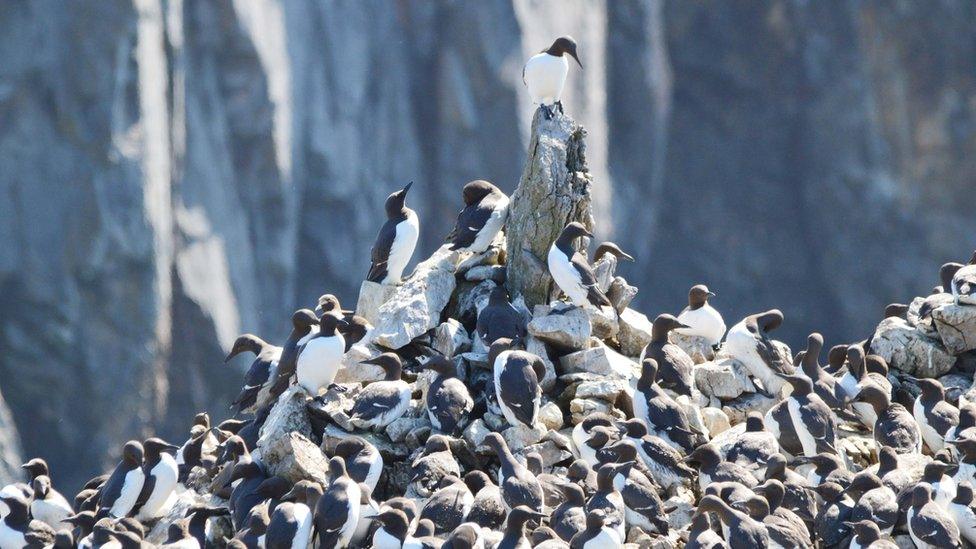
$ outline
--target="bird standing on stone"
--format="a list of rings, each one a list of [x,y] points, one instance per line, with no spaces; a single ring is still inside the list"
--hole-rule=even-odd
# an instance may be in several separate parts
[[[556,110],[563,112],[561,97],[568,72],[569,64],[566,55],[573,56],[582,70],[582,64],[577,54],[577,44],[571,36],[563,36],[556,39],[549,48],[531,57],[523,68],[523,82],[527,87],[533,103],[540,105],[547,119],[551,119],[554,115]]]
[[[939,381],[932,379],[919,379],[918,382],[921,392],[915,401],[913,408],[913,415],[918,424],[925,443],[934,454],[945,448],[945,437],[948,431],[959,423],[959,409],[945,400],[945,390]]]
[[[686,412],[677,401],[665,392],[656,381],[658,368],[657,363],[652,357],[642,360],[642,371],[637,383],[637,389],[634,395],[634,416],[641,419],[654,434],[681,451],[690,452],[703,441],[703,437],[691,429],[690,422]]]
[[[974,252],[970,260],[968,265],[962,267],[956,271],[952,278],[950,286],[952,295],[958,305],[976,305],[976,252]]]
[[[485,346],[489,346],[496,340],[500,338],[507,338],[513,340],[524,339],[526,334],[526,326],[527,322],[522,313],[509,302],[509,293],[503,284],[492,289],[489,295],[488,303],[478,315],[476,327],[478,335]]]
[[[141,492],[145,478],[145,474],[143,470],[144,454],[144,449],[141,443],[135,440],[126,442],[123,447],[122,458],[109,478],[100,490],[100,496],[98,504],[100,517],[109,516],[115,518],[126,517],[134,507]]]
[[[462,193],[465,206],[458,214],[456,225],[449,238],[452,243],[450,250],[462,250],[473,253],[481,253],[486,251],[503,226],[507,217],[509,202],[509,197],[489,181],[475,180],[464,185]]]
[[[342,357],[345,351],[345,341],[342,335],[337,332],[337,325],[343,321],[330,314],[323,314],[320,320],[320,326],[319,333],[308,341],[298,357],[297,362],[297,382],[310,394],[315,397],[321,387],[331,387],[340,368]]]
[[[385,373],[385,379],[368,384],[355,398],[355,402],[350,415],[350,419],[353,425],[361,429],[372,429],[385,427],[403,415],[406,411],[410,403],[411,391],[410,385],[401,379],[402,373],[402,364],[399,356],[394,353],[383,353],[377,357],[361,363],[381,366]]]
[[[792,374],[795,368],[778,350],[768,334],[782,324],[784,317],[779,310],[774,309],[766,312],[748,316],[729,330],[726,340],[725,347],[729,354],[743,364],[754,378],[758,379],[766,391],[774,395],[778,395],[786,383],[777,374]]]
[[[720,313],[712,307],[708,300],[717,294],[710,291],[707,286],[700,284],[692,287],[689,292],[688,299],[688,305],[677,317],[678,321],[688,327],[675,330],[680,334],[705,338],[708,344],[714,347],[719,344],[726,331],[726,325]]]
[[[599,287],[594,274],[585,256],[573,248],[573,240],[582,237],[592,238],[592,234],[580,222],[570,222],[562,231],[559,236],[549,249],[547,262],[549,270],[555,282],[575,306],[581,307],[588,302],[597,307],[613,305]]]
[[[269,402],[275,400],[286,391],[290,384],[292,377],[296,374],[298,358],[303,346],[302,340],[309,336],[313,326],[317,325],[320,321],[313,311],[306,309],[300,309],[293,313],[291,320],[292,324],[292,329],[284,345],[278,359],[277,376],[269,393]],[[177,461],[180,462],[180,454]]]
[[[507,444],[499,433],[489,433],[483,442],[493,449],[500,462],[500,467],[498,472],[499,482],[503,503],[509,511],[519,506],[525,506],[534,511],[539,512],[543,511],[544,499],[543,489],[537,478],[513,456]]]
[[[651,340],[642,351],[640,358],[641,362],[648,358],[655,360],[658,367],[656,378],[661,387],[671,390],[680,395],[691,396],[694,383],[693,369],[695,365],[693,360],[681,347],[669,342],[669,333],[673,330],[688,327],[670,314],[661,314],[656,317],[652,324]]]
[[[155,437],[144,441],[143,445],[145,453],[143,466],[145,477],[145,481],[136,505],[133,510],[139,520],[151,520],[158,517],[167,501],[176,488],[179,474],[178,466],[172,454],[180,448]]]
[[[269,392],[271,387],[269,380],[274,380],[277,375],[278,362],[282,352],[282,348],[268,343],[256,335],[250,334],[245,334],[238,337],[232,349],[225,359],[225,364],[239,354],[245,352],[252,352],[256,357],[244,376],[244,384],[239,394],[231,404],[236,407],[238,412],[249,412],[266,404],[270,398]]]
[[[387,220],[379,230],[371,252],[372,263],[366,278],[369,281],[384,284],[399,284],[403,273],[415,249],[419,235],[419,219],[413,210],[405,206],[405,198],[413,182],[409,182],[404,188],[389,195],[385,203]]]
[[[425,399],[428,416],[434,429],[452,435],[459,431],[474,406],[474,402],[466,384],[457,377],[457,369],[454,363],[441,355],[436,355],[423,365],[425,369],[436,372],[437,376],[428,388]]]
[[[545,366],[540,357],[524,351],[511,349],[512,341],[502,337],[491,344],[488,363],[493,367],[495,392],[500,409],[511,426],[523,424],[533,429],[538,420],[542,391],[539,383],[545,374]]]
[[[329,484],[315,506],[313,522],[319,547],[333,547],[339,549],[346,547],[351,539],[358,523],[362,496],[360,486],[347,476],[344,460],[340,457],[333,457],[329,462]]]

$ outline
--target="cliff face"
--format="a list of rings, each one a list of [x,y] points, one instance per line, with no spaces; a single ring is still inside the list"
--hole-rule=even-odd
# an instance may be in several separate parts
[[[973,5],[964,1],[894,7],[871,2],[708,4],[681,2],[489,2],[398,2],[122,0],[96,3],[7,2],[0,11],[0,268],[0,386],[19,431],[24,454],[47,456],[62,483],[78,484],[84,472],[104,469],[105,454],[121,440],[153,428],[165,435],[178,432],[200,408],[222,417],[239,381],[238,371],[219,362],[235,334],[247,330],[272,339],[284,337],[288,312],[329,290],[353,304],[386,194],[411,179],[418,181],[410,199],[424,226],[417,257],[429,255],[452,225],[464,181],[486,177],[510,192],[519,180],[532,111],[519,78],[523,60],[563,32],[578,38],[585,70],[571,69],[566,109],[586,126],[598,237],[611,237],[639,258],[622,273],[643,289],[635,305],[649,314],[681,309],[689,285],[703,281],[716,290],[727,320],[777,305],[787,314],[783,334],[791,340],[820,329],[831,345],[844,336],[869,333],[886,302],[917,294],[938,282],[930,265],[967,257],[973,246],[974,104]]]

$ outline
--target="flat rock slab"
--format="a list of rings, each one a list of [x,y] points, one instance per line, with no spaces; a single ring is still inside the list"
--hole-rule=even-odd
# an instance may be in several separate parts
[[[652,331],[652,323],[646,315],[629,308],[625,308],[619,315],[618,323],[619,327],[617,338],[621,352],[628,357],[639,357],[645,346],[651,341]]]
[[[379,309],[385,303],[397,292],[397,285],[387,284],[382,284],[370,281],[363,281],[361,285],[356,308],[356,314],[368,320],[371,324],[375,325],[379,315]]]
[[[955,363],[955,357],[950,354],[940,341],[928,337],[901,318],[886,318],[878,325],[871,343],[872,351],[886,360],[890,367],[920,378],[935,378],[946,374]]]
[[[566,355],[560,358],[560,363],[563,372],[568,374],[577,373],[587,373],[600,375],[615,379],[631,380],[639,377],[640,370],[637,364],[606,346],[601,345]]]
[[[577,308],[558,314],[551,314],[549,306],[537,305],[533,312],[533,318],[528,324],[527,329],[530,334],[546,342],[564,349],[577,350],[586,348],[592,333],[592,328],[589,315],[581,308]]]
[[[704,337],[684,335],[673,331],[669,333],[669,342],[676,345],[687,353],[697,365],[703,363],[713,360],[715,357],[715,353],[712,347]]]
[[[360,342],[352,346],[343,356],[339,370],[336,375],[335,383],[358,383],[381,380],[385,378],[385,372],[380,366],[371,364],[363,364],[362,362],[380,355],[383,351],[375,346],[367,343]]]
[[[976,349],[976,306],[970,305],[958,305],[954,303],[949,303],[939,307],[932,311],[932,316],[939,336],[946,349],[953,355],[959,355],[967,351]]]
[[[608,298],[616,311],[620,312],[626,309],[639,292],[638,288],[629,284],[623,277],[618,276],[613,279],[606,293]]]
[[[300,386],[294,385],[281,395],[271,411],[260,431],[260,436],[257,442],[257,447],[262,453],[276,441],[292,433],[297,433],[307,438],[312,436],[312,429],[306,406],[308,395]]]
[[[432,347],[437,351],[446,357],[450,358],[456,355],[470,350],[471,344],[471,339],[461,323],[454,319],[449,319],[435,328],[432,340]]]
[[[269,474],[283,477],[294,483],[303,480],[313,480],[324,483],[328,480],[328,460],[320,448],[306,437],[298,433],[290,433],[278,439],[262,452],[262,460],[268,468]]]
[[[441,313],[448,304],[456,284],[455,272],[459,258],[458,252],[450,251],[447,244],[440,248],[428,259],[417,266],[414,272],[379,309],[371,335],[372,342],[389,349],[398,349],[408,344],[415,338],[436,327],[440,322]]]
[[[722,399],[734,399],[745,393],[753,393],[755,389],[744,366],[733,358],[721,358],[714,361],[696,365],[694,369],[694,376],[696,385],[701,392],[707,396]]]

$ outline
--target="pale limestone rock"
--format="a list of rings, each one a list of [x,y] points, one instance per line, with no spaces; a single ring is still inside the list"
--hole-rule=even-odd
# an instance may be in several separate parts
[[[872,351],[886,360],[889,366],[916,377],[925,378],[940,377],[949,371],[955,362],[955,358],[949,354],[939,341],[929,338],[900,318],[893,317],[882,320],[876,330],[871,343]]]
[[[336,375],[335,383],[343,384],[348,383],[358,383],[381,380],[385,377],[385,372],[380,366],[371,364],[363,364],[363,361],[379,356],[383,351],[374,345],[365,342],[367,338],[354,345],[343,355],[339,370]]]
[[[403,416],[392,422],[386,427],[385,432],[391,442],[396,443],[403,442],[409,433],[418,427],[429,426],[429,420],[425,421],[426,416],[422,417],[407,417]]]
[[[706,407],[702,409],[702,414],[704,422],[710,437],[714,438],[721,433],[727,430],[731,427],[728,416],[720,409],[712,407]]]
[[[970,375],[952,373],[941,377],[938,380],[944,387],[947,400],[953,403],[957,402],[963,394],[968,391],[974,378]]]
[[[372,341],[387,348],[398,349],[406,345],[419,336],[438,325],[441,314],[450,299],[456,285],[455,272],[459,256],[458,252],[451,252],[448,245],[444,245],[429,258],[417,266],[414,272],[379,309],[378,317],[370,334]]]
[[[695,364],[699,364],[713,360],[715,357],[715,353],[711,346],[705,338],[698,336],[692,336],[681,334],[676,331],[669,332],[669,341],[683,350],[691,357]]]
[[[598,288],[606,294],[614,278],[618,262],[617,258],[613,254],[605,253],[603,256],[592,264],[592,269],[597,282]]]
[[[744,393],[755,392],[755,388],[743,365],[733,358],[720,358],[713,361],[696,365],[694,369],[695,384],[700,391],[707,396],[723,399],[733,399]]]
[[[312,431],[306,406],[308,395],[299,385],[293,385],[280,396],[262,427],[260,431],[260,436],[257,442],[257,448],[262,451],[278,440],[290,433],[297,433],[305,437],[311,437]]]
[[[571,373],[590,373],[617,379],[634,379],[640,376],[640,367],[634,362],[604,345],[598,346],[566,355],[560,358],[560,363],[564,372]]]
[[[629,357],[639,357],[645,346],[651,341],[652,329],[652,323],[647,316],[634,310],[626,307],[619,315],[619,330],[617,334],[617,341],[619,342],[621,353]]]
[[[609,307],[598,307],[585,306],[584,310],[589,318],[592,334],[592,336],[601,339],[606,339],[613,338],[619,332],[619,325],[616,311]]]
[[[629,285],[624,278],[617,276],[611,283],[607,292],[607,296],[616,311],[620,312],[627,308],[639,291],[636,286]]]
[[[627,380],[607,378],[597,380],[580,382],[576,387],[576,398],[592,398],[601,399],[613,403],[621,392],[626,392],[630,385]]]
[[[155,522],[151,529],[147,530],[145,540],[157,547],[163,544],[168,539],[168,527],[177,520],[184,518],[186,511],[193,507],[199,506],[218,507],[228,507],[228,501],[209,494],[201,493],[177,485],[176,491],[167,503],[169,507],[165,515]],[[233,537],[234,530],[230,517],[213,517],[208,521],[211,531],[218,535]]]
[[[530,334],[544,341],[558,346],[565,349],[584,349],[588,344],[592,331],[589,315],[581,308],[575,308],[560,314],[551,314],[549,306],[537,305],[533,312],[533,319],[527,324],[527,329]]]
[[[933,310],[932,315],[938,334],[946,349],[953,355],[958,355],[970,350],[976,349],[976,306],[970,305],[958,305],[954,303],[948,303]]]
[[[374,325],[379,317],[379,309],[384,304],[397,292],[397,286],[392,284],[382,284],[370,281],[364,280],[361,285],[356,308],[356,314],[364,318]]]
[[[484,440],[490,432],[491,432],[482,419],[475,419],[464,429],[462,434],[464,439],[469,443],[471,447],[480,449]],[[488,450],[489,454],[491,451],[489,448]]]
[[[550,360],[548,350],[544,342],[530,334],[526,339],[526,351],[540,357],[545,365],[545,376],[540,381],[540,385],[544,392],[551,390],[557,378],[554,363]]]
[[[432,340],[432,347],[443,355],[449,358],[469,350],[471,345],[471,339],[461,323],[454,319],[448,319],[446,322],[442,323],[435,328]]]
[[[514,453],[518,452],[527,446],[538,443],[547,434],[548,430],[543,424],[538,423],[532,428],[520,423],[506,428],[502,434],[510,450]]]
[[[558,431],[563,425],[563,417],[562,412],[557,404],[551,401],[541,405],[539,412],[539,421],[549,429]]]
[[[465,279],[472,282],[478,282],[490,280],[496,283],[503,283],[506,276],[506,268],[501,265],[483,265],[472,268],[465,272]]]
[[[674,495],[664,501],[664,507],[668,512],[668,519],[669,527],[673,530],[680,530],[689,526],[696,508],[695,503],[695,494],[685,486],[677,485]]]
[[[312,442],[306,437],[297,433],[290,433],[277,439],[264,449],[261,458],[267,467],[269,474],[283,477],[294,483],[303,480],[315,480],[323,483],[327,481],[328,460],[319,447]]]

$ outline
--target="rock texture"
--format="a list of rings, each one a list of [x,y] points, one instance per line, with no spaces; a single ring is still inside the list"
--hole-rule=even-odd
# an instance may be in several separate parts
[[[152,431],[175,438],[198,409],[221,417],[238,386],[239,371],[218,365],[234,334],[247,330],[279,343],[288,333],[287,314],[330,290],[349,306],[355,302],[386,195],[410,178],[418,181],[409,200],[423,221],[417,257],[426,257],[441,244],[460,205],[459,185],[477,176],[514,191],[528,148],[530,106],[518,74],[524,59],[564,32],[577,37],[585,70],[571,72],[563,103],[590,134],[586,153],[598,238],[613,238],[639,261],[620,266],[628,280],[645,289],[633,307],[650,314],[681,309],[690,281],[706,281],[719,293],[725,318],[742,318],[758,302],[776,304],[789,318],[781,336],[792,341],[820,329],[828,341],[871,332],[885,303],[911,289],[923,294],[937,282],[931,266],[968,255],[976,222],[965,199],[976,172],[970,128],[976,91],[973,4],[963,0],[934,3],[823,2],[702,3],[655,0],[498,2],[470,5],[446,0],[348,3],[325,0],[39,2],[8,2],[0,12],[4,82],[0,89],[0,339],[0,383],[27,455],[44,454],[59,473],[58,486],[77,488],[125,435]],[[50,390],[65,396],[59,401],[43,399]]]

